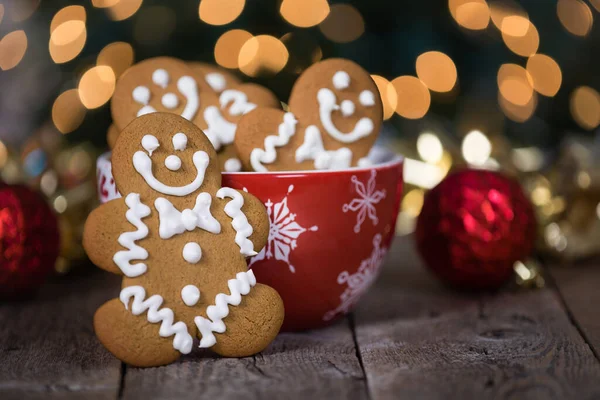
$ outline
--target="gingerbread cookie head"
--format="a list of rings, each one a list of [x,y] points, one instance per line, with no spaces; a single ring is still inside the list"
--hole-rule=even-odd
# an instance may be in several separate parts
[[[160,57],[145,60],[132,66],[119,78],[111,102],[111,110],[113,121],[117,128],[121,130],[137,117],[154,112],[170,112],[181,116],[188,120],[193,121],[202,110],[202,104],[211,102],[214,95],[211,91],[201,92],[194,72],[188,65],[179,60],[167,57]]]
[[[201,91],[204,91],[210,89],[216,94],[220,94],[225,90],[241,83],[239,79],[235,75],[228,71],[207,63],[197,62],[188,62],[188,65],[193,69],[196,74]]]
[[[368,73],[354,62],[342,59],[330,59],[315,64],[309,68],[299,77],[292,90],[289,102],[289,114],[280,112],[278,118],[270,111],[268,116],[266,110],[257,110],[240,121],[236,143],[236,148],[245,167],[257,171],[311,169],[337,169],[366,164],[366,157],[375,142],[382,123],[382,104],[376,85]],[[285,156],[278,153],[293,153]]]
[[[221,186],[220,172],[217,167],[215,150],[201,130],[189,121],[170,113],[153,113],[136,119],[123,130],[117,141],[113,155],[113,172],[117,186],[123,197],[102,205],[89,216],[84,229],[84,246],[91,260],[103,269],[124,275],[120,296],[100,306],[94,318],[94,327],[99,340],[119,359],[136,366],[156,366],[174,361],[179,355],[192,352],[193,336],[200,338],[200,347],[209,348],[225,356],[247,356],[263,350],[275,337],[283,321],[283,304],[278,294],[270,287],[257,283],[252,272],[247,269],[246,257],[254,255],[266,245],[269,229],[269,221],[264,205],[250,194]]]

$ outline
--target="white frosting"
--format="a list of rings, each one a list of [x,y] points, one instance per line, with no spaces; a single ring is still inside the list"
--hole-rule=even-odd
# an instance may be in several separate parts
[[[151,323],[161,323],[159,334],[162,337],[168,337],[174,335],[173,344],[174,348],[184,354],[190,353],[193,345],[193,338],[188,332],[186,324],[181,321],[174,323],[174,312],[169,308],[160,308],[163,302],[163,298],[159,295],[154,295],[145,300],[145,289],[141,286],[130,286],[122,289],[119,297],[126,309],[129,309],[129,303],[132,297],[131,310],[132,314],[137,316],[147,311],[147,320]]]
[[[224,118],[219,108],[215,106],[208,106],[204,112],[204,119],[208,128],[204,131],[216,150],[220,149],[222,145],[232,144],[235,136],[237,125]],[[237,90],[225,90],[219,97],[220,108],[225,110],[231,102],[228,113],[233,116],[237,116],[245,114],[256,108],[256,104],[250,103],[245,93]]]
[[[329,89],[323,88],[318,91],[317,98],[319,105],[319,112],[321,123],[328,134],[337,140],[343,143],[351,143],[371,134],[374,128],[373,120],[365,117],[360,119],[356,124],[352,132],[344,133],[338,130],[332,120],[332,111],[339,109],[339,108],[335,94]]]
[[[362,105],[366,107],[370,107],[375,105],[375,100],[374,93],[369,90],[363,90],[359,95],[359,101]]]
[[[138,229],[135,231],[121,233],[118,239],[118,243],[127,249],[119,251],[113,255],[113,260],[123,273],[126,276],[131,278],[139,276],[146,272],[147,268],[146,263],[141,263],[131,264],[131,260],[146,260],[148,257],[148,251],[134,243],[147,237],[149,232],[148,227],[140,220],[150,215],[151,211],[149,207],[140,202],[140,194],[134,193],[130,193],[125,200],[128,210],[125,215],[126,219]]]
[[[158,69],[154,71],[152,75],[152,79],[153,83],[163,88],[163,89],[166,88],[169,83],[170,79],[169,73],[164,69]]]
[[[200,298],[200,292],[198,288],[196,286],[192,285],[186,285],[181,291],[181,296],[183,301],[186,305],[191,307],[197,304]]]
[[[360,167],[369,167],[373,165],[373,161],[368,157],[364,157],[359,159],[357,165]]]
[[[341,111],[343,116],[350,116],[354,114],[355,110],[355,104],[350,100],[343,100],[341,104]]]
[[[201,259],[202,255],[202,250],[198,243],[193,242],[189,242],[184,245],[182,256],[189,263],[194,264],[198,263]]]
[[[348,73],[344,71],[339,71],[334,74],[332,81],[334,88],[338,90],[342,90],[348,88],[350,83],[350,77]]]
[[[183,133],[179,132],[174,135],[172,139],[174,150],[183,151],[186,149],[187,145],[187,136]]]
[[[320,131],[317,126],[311,125],[305,129],[304,143],[296,150],[295,156],[296,162],[300,163],[306,160],[314,160],[315,168],[321,170],[333,170],[350,168],[352,159],[352,151],[346,147],[333,151],[325,151]]]
[[[151,135],[145,135],[142,139],[141,143],[143,148],[148,152],[151,157],[152,154],[160,145],[157,138],[155,136]]]
[[[139,117],[144,115],[149,114],[156,112],[156,110],[154,107],[147,105],[140,109],[136,115]]]
[[[205,151],[196,151],[193,156],[193,162],[197,170],[197,175],[193,182],[186,185],[177,187],[166,185],[155,178],[152,171],[152,160],[147,154],[141,151],[134,153],[133,160],[134,167],[138,173],[140,173],[149,186],[156,191],[168,195],[181,196],[185,196],[199,189],[202,185],[207,167],[209,163],[209,157]]]
[[[142,104],[147,105],[151,97],[149,88],[145,86],[138,86],[133,90],[133,94],[132,95],[135,102]]]
[[[170,109],[174,109],[178,106],[179,102],[177,95],[173,93],[167,93],[162,96],[161,101],[162,104],[165,108]]]
[[[242,296],[247,295],[250,291],[252,287],[256,285],[256,280],[252,270],[245,272],[240,272],[236,274],[236,278],[228,280],[229,295],[222,293],[217,294],[215,298],[215,304],[207,307],[206,312],[207,318],[200,316],[195,317],[194,321],[201,335],[199,348],[208,348],[216,344],[216,339],[214,332],[219,333],[223,333],[227,330],[222,318],[228,317],[229,311],[229,305],[238,306],[242,300]]]
[[[175,235],[183,233],[185,230],[192,231],[196,228],[202,229],[212,233],[217,234],[221,232],[221,224],[211,215],[210,208],[212,200],[210,194],[204,192],[197,195],[195,206],[193,209],[185,209],[181,212],[168,200],[161,197],[156,199],[154,205],[159,214],[159,235],[161,239],[169,239]]]
[[[172,171],[176,171],[180,169],[182,164],[181,160],[178,156],[174,155],[169,155],[165,160],[165,165],[168,169]]]
[[[278,135],[270,135],[265,138],[264,145],[264,149],[256,148],[252,150],[250,157],[251,165],[255,172],[266,172],[267,168],[263,164],[273,163],[277,157],[276,147],[281,147],[287,145],[290,139],[295,133],[295,129],[297,122],[294,115],[288,112],[289,113],[285,113],[283,122],[278,126]]]
[[[242,167],[241,161],[237,158],[228,158],[224,164],[224,168],[226,172],[237,172],[241,171]]]
[[[229,103],[233,102],[232,103],[229,109],[229,114],[233,116],[239,116],[247,113],[251,111],[257,107],[257,105],[248,101],[248,97],[245,93],[238,90],[225,90],[219,97],[219,102],[222,109],[225,109]]]
[[[220,93],[226,88],[226,80],[224,76],[222,74],[218,73],[210,73],[205,75],[205,80],[208,84],[215,92]]]
[[[240,253],[246,256],[253,256],[257,254],[254,250],[253,242],[248,239],[253,233],[253,229],[243,211],[241,210],[244,204],[243,196],[235,189],[225,187],[218,190],[216,194],[218,198],[223,199],[226,197],[233,199],[228,202],[224,209],[225,213],[232,219],[232,226],[236,232],[235,241],[240,248]]]
[[[196,81],[192,77],[188,76],[183,76],[178,80],[177,85],[178,90],[182,93],[186,99],[186,105],[184,109],[181,114],[181,116],[191,121],[197,113],[199,106],[199,98],[197,86]]]

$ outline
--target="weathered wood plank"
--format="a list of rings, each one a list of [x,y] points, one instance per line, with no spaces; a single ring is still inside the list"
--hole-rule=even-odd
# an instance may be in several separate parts
[[[600,365],[587,344],[570,321],[556,292],[550,289],[477,295],[460,293],[444,287],[422,267],[412,248],[412,238],[398,239],[389,258],[382,277],[355,314],[357,344],[364,366],[370,395],[373,400],[403,397],[409,398],[444,399],[518,398],[527,399],[600,398]]]
[[[86,276],[77,275],[59,278],[48,284],[33,298],[26,301],[0,303],[0,398],[4,400],[29,398],[58,399],[84,398],[89,399],[113,399],[117,396],[120,380],[120,362],[112,357],[101,345],[94,336],[92,324],[93,313],[101,303],[118,293],[119,277],[98,271]]]
[[[571,315],[576,323],[583,333],[588,343],[594,349],[596,356],[600,355],[600,313],[598,310],[600,303],[600,260],[594,259],[580,265],[566,266],[551,265],[549,271]]]
[[[124,386],[123,398],[184,399],[210,398],[221,399],[256,399],[283,398],[287,400],[298,399],[366,399],[366,390],[364,376],[357,357],[351,331],[346,319],[331,327],[317,331],[302,333],[282,333],[266,351],[256,356],[242,359],[227,359],[215,357],[206,352],[193,354],[170,366],[148,369],[128,368]]]

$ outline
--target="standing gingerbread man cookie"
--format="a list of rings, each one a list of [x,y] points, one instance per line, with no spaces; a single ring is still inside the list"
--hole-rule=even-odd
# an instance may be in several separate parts
[[[152,113],[136,119],[124,129],[117,140],[112,159],[113,172],[117,187],[123,197],[104,204],[91,213],[85,225],[84,246],[91,260],[102,269],[123,275],[122,287],[119,297],[109,301],[98,309],[94,318],[94,328],[99,339],[108,350],[121,360],[132,365],[145,367],[169,364],[180,356],[191,352],[194,336],[200,339],[199,347],[208,348],[223,356],[242,357],[260,352],[275,338],[283,322],[284,310],[280,296],[270,287],[257,283],[251,270],[247,268],[246,258],[259,252],[266,244],[269,228],[269,220],[263,204],[250,194],[221,186],[221,178],[213,146],[198,127],[177,115],[165,113]]]

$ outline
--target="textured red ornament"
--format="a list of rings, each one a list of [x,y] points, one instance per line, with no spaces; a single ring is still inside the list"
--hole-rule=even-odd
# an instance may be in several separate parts
[[[59,250],[59,234],[56,217],[40,195],[26,187],[0,184],[0,298],[21,297],[38,288],[46,279],[53,270]]]
[[[536,232],[536,224],[533,209],[518,183],[499,173],[481,170],[463,170],[450,175],[426,195],[421,213],[417,221],[416,236],[417,248],[425,262],[442,280],[458,287],[472,289],[486,289],[498,287],[507,281],[513,273],[513,262],[529,256],[533,248]]]

